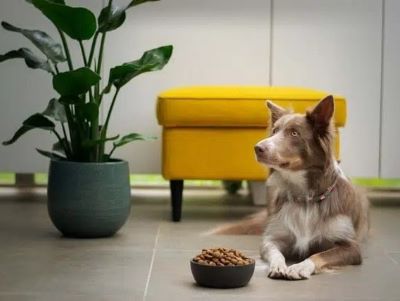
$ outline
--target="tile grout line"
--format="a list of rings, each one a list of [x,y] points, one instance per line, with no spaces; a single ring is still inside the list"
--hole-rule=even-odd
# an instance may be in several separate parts
[[[390,252],[384,251],[384,253],[387,259],[391,260],[390,261],[396,265],[400,265],[399,264],[394,258],[392,258],[389,254],[393,252]]]
[[[143,297],[143,301],[145,301],[147,296],[149,284],[150,282],[152,271],[154,263],[156,251],[158,243],[161,227],[161,225],[159,225],[158,228],[154,244],[151,261],[147,278],[144,292]]]

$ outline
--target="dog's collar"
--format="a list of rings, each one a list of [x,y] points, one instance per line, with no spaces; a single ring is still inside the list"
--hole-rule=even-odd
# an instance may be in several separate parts
[[[328,187],[326,191],[317,197],[315,199],[314,197],[310,199],[312,200],[314,199],[315,201],[320,202],[324,200],[329,197],[329,196],[334,189],[337,183],[338,179],[338,177],[336,177],[336,178],[333,183],[333,184]]]
[[[316,197],[314,196],[310,196],[306,197],[306,201],[313,201],[320,202],[328,198],[331,193],[335,188],[338,181],[338,177],[336,177],[333,183],[333,184],[330,185],[325,192]],[[298,201],[300,201],[300,198],[297,198]]]

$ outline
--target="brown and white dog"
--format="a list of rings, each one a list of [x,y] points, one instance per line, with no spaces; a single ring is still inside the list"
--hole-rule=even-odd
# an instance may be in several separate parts
[[[221,228],[216,233],[233,234],[257,233],[264,227],[264,232],[260,251],[261,257],[269,263],[269,277],[293,280],[304,279],[331,267],[361,264],[360,242],[368,235],[368,201],[362,193],[356,190],[340,169],[334,157],[333,148],[334,128],[333,124],[334,100],[332,96],[328,96],[317,104],[315,108],[305,114],[294,114],[268,101],[267,105],[271,112],[271,136],[257,143],[255,151],[258,162],[267,165],[271,171],[267,184],[268,203],[267,210],[244,221]],[[286,260],[294,260],[300,263],[287,266]]]

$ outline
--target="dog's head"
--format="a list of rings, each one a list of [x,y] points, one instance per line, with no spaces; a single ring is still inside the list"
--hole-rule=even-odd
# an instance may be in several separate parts
[[[334,110],[334,100],[332,96],[328,96],[323,99],[311,110],[304,114],[295,114],[269,101],[268,100],[267,105],[271,113],[270,132],[270,136],[256,144],[255,150],[257,161],[275,169],[280,169],[296,171],[312,168],[323,168],[332,156],[332,143],[333,131],[332,118]]]

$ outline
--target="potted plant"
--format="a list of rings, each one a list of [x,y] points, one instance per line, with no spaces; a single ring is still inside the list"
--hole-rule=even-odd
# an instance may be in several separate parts
[[[26,0],[53,23],[60,35],[61,45],[43,31],[24,29],[2,21],[3,28],[23,35],[44,55],[40,57],[27,48],[22,48],[0,55],[0,62],[16,58],[24,59],[27,66],[34,69],[41,69],[49,73],[52,79],[52,85],[58,95],[51,99],[43,112],[34,114],[26,119],[10,140],[3,142],[4,146],[14,143],[24,134],[34,129],[39,129],[51,132],[57,139],[51,151],[38,149],[39,153],[50,158],[48,190],[48,209],[50,217],[55,226],[66,236],[83,237],[103,237],[112,235],[125,223],[130,211],[130,192],[128,163],[113,157],[113,150],[133,141],[146,139],[138,133],[131,133],[123,136],[109,135],[108,128],[117,97],[121,89],[133,78],[143,73],[162,69],[168,63],[174,48],[170,45],[146,51],[141,58],[112,68],[109,72],[108,81],[103,88],[100,77],[103,61],[103,51],[107,34],[123,25],[128,11],[133,7],[148,2],[158,0],[130,0],[129,4],[123,7],[116,5],[110,0],[97,17],[87,8],[68,6],[64,0]],[[71,40],[79,44],[82,56],[79,68],[70,55],[68,44]],[[109,95],[110,100],[105,121],[100,124],[99,109]],[[84,41],[90,45],[90,49],[85,49]],[[106,143],[111,143],[111,149],[107,151]]]

